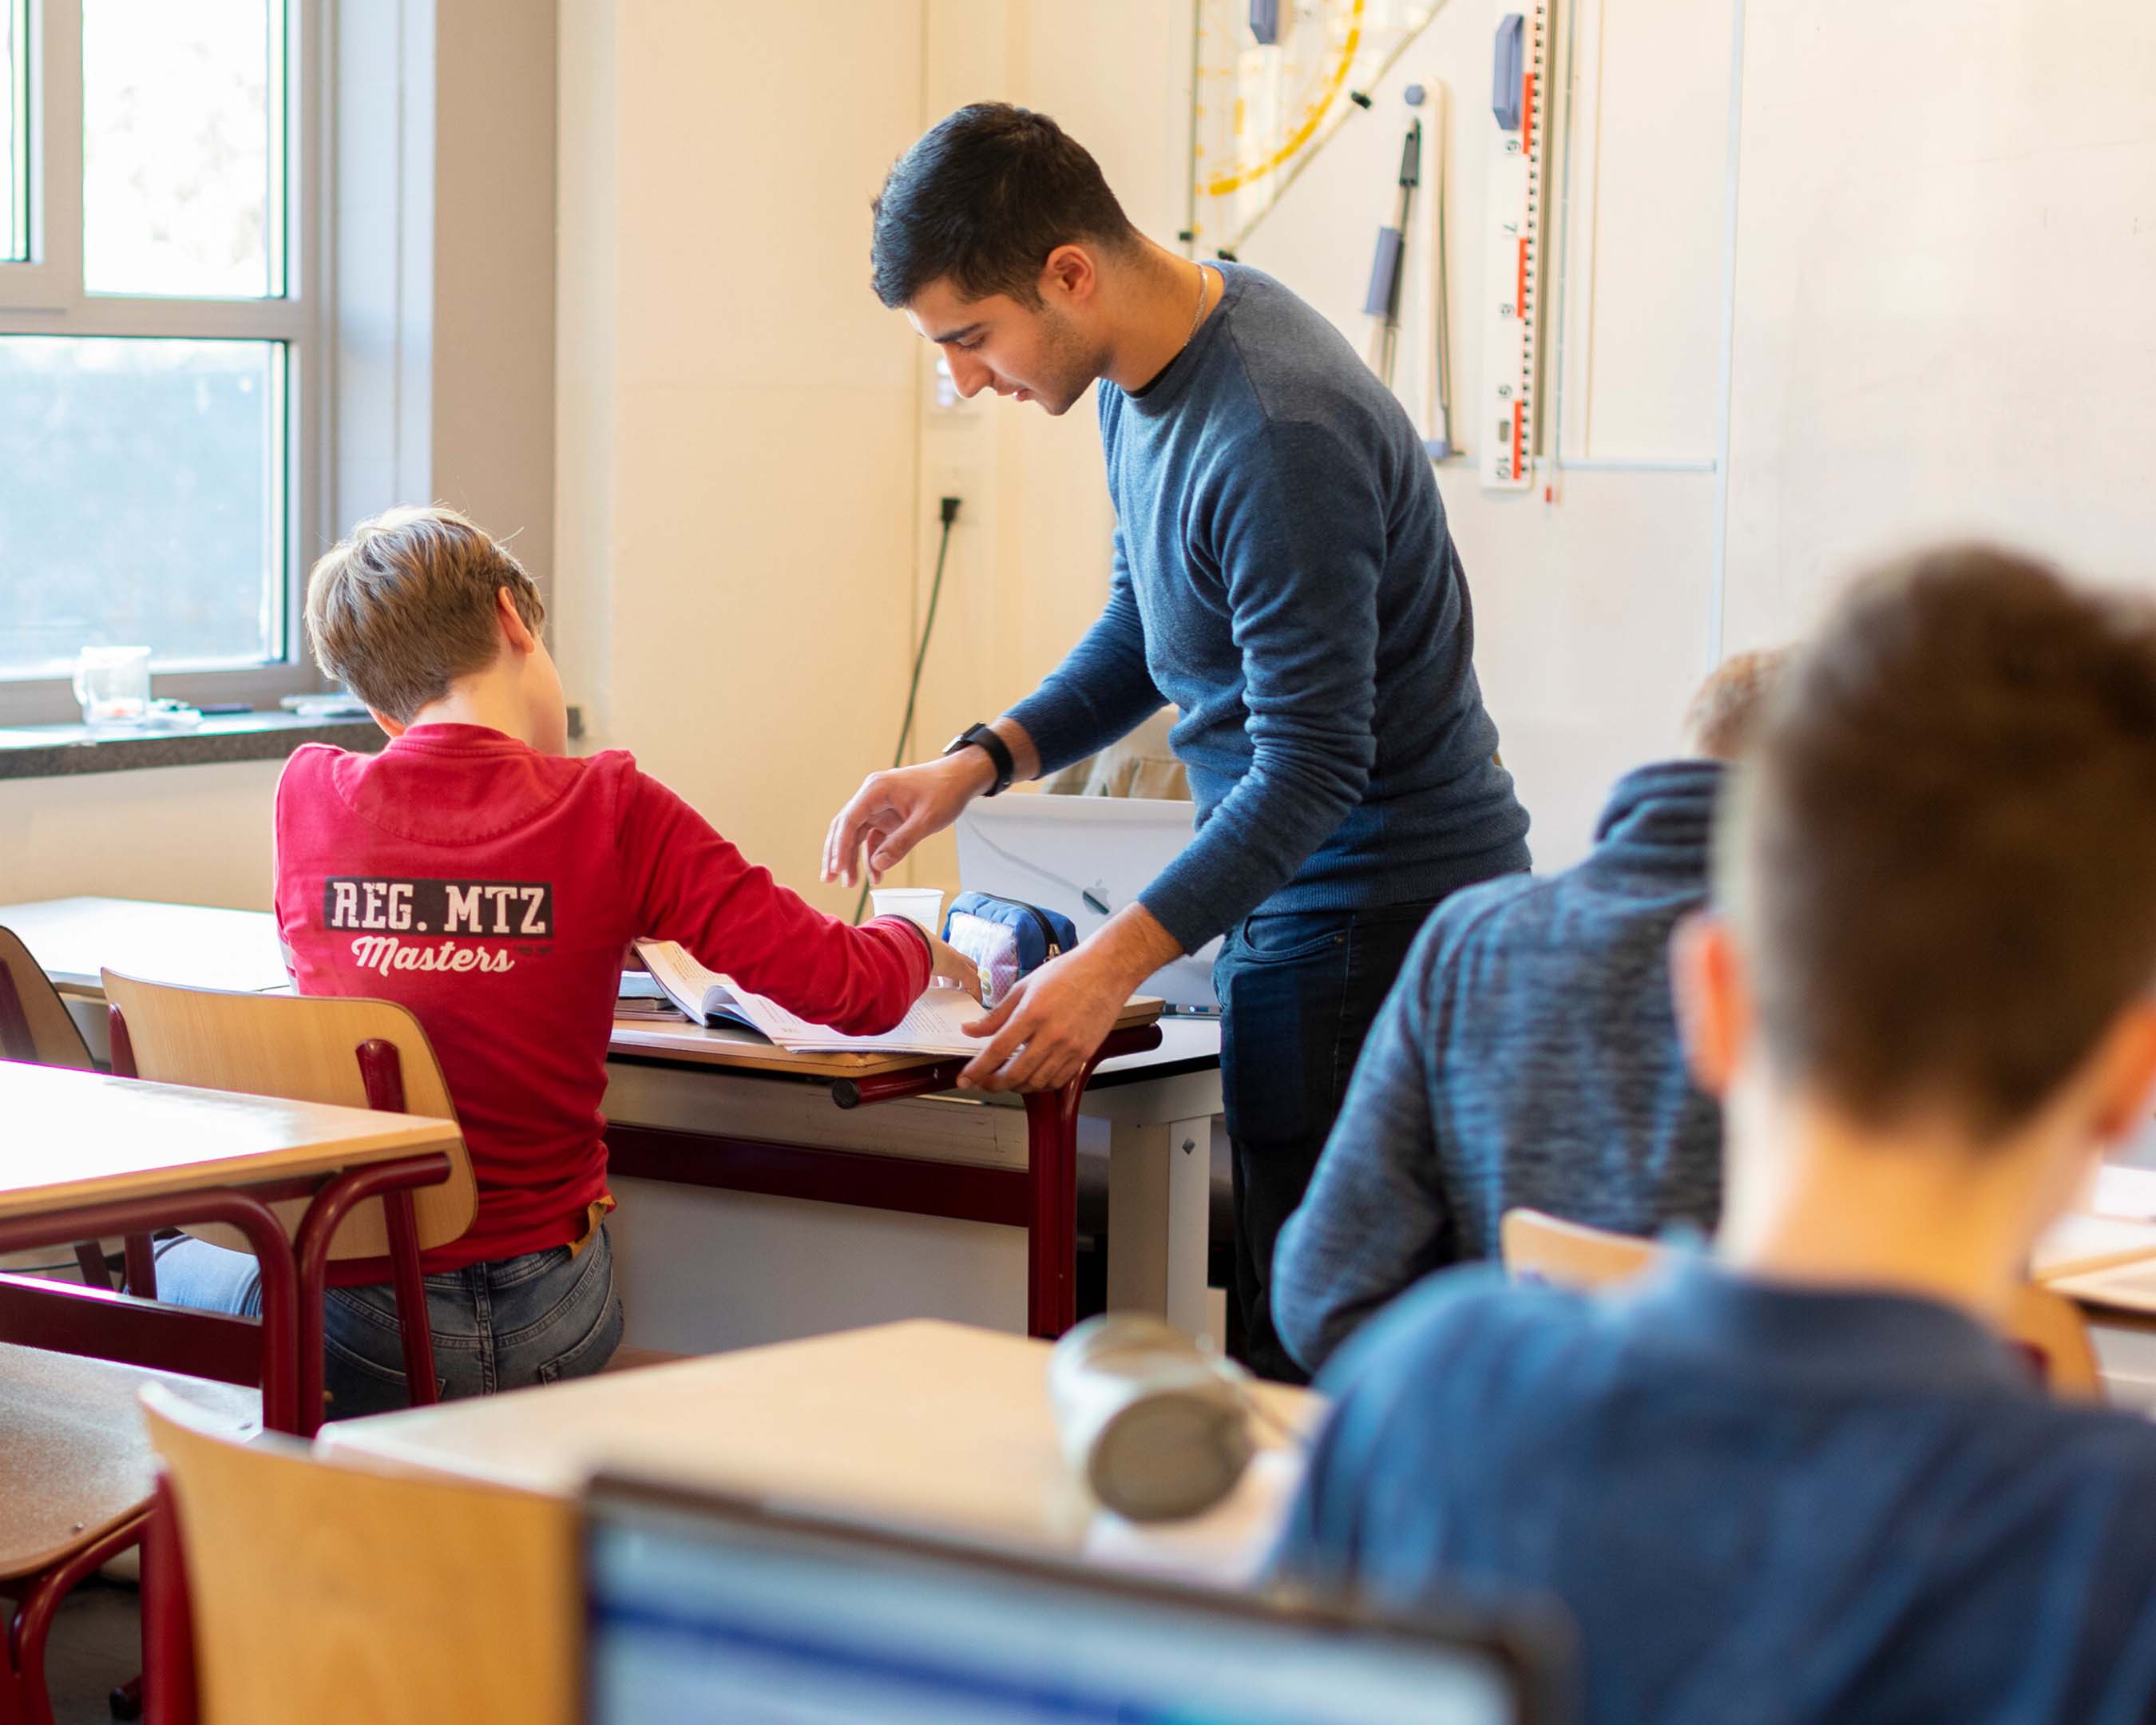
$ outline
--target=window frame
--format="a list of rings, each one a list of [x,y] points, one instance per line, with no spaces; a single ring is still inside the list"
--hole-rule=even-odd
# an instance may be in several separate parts
[[[180,700],[275,706],[280,697],[327,686],[305,653],[300,623],[309,552],[329,545],[332,470],[334,285],[330,202],[325,195],[328,141],[334,136],[328,0],[285,0],[285,212],[270,223],[286,235],[282,296],[240,300],[90,295],[83,279],[82,0],[29,0],[27,62],[29,89],[29,263],[0,262],[0,335],[262,340],[283,344],[285,408],[282,657],[255,666],[157,673],[153,692]],[[80,721],[69,678],[0,678],[0,726]]]

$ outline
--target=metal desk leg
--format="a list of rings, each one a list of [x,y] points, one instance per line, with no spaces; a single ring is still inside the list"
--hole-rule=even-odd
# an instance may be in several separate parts
[[[1108,1307],[1155,1314],[1194,1338],[1207,1336],[1213,1116],[1200,1116],[1160,1125],[1114,1124],[1111,1128]]]
[[[1027,1113],[1031,1208],[1028,1245],[1029,1289],[1028,1332],[1033,1337],[1055,1339],[1075,1324],[1076,1121],[1091,1065],[1075,1079],[1058,1091],[1027,1093],[1024,1100]]]
[[[328,1251],[337,1229],[353,1208],[370,1199],[447,1180],[451,1168],[447,1155],[436,1152],[349,1171],[326,1183],[311,1202],[294,1239],[294,1255],[297,1262],[298,1304],[296,1431],[310,1439],[318,1431],[323,1418],[323,1335]],[[415,1361],[417,1347],[424,1343],[425,1381],[433,1383],[431,1333],[425,1324],[424,1301],[420,1307],[418,1343],[408,1333],[405,1337],[408,1364]],[[393,1240],[397,1230],[393,1213],[391,1223]]]

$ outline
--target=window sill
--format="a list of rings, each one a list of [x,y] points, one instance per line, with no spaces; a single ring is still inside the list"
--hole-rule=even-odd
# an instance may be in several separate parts
[[[280,711],[206,717],[198,726],[186,730],[91,730],[77,723],[0,728],[0,780],[248,761],[283,759],[303,744],[319,742],[368,753],[377,751],[387,739],[371,719],[321,719]]]

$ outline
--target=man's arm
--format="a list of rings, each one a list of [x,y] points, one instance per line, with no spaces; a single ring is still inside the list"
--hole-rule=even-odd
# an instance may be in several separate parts
[[[1387,549],[1384,507],[1370,463],[1322,427],[1292,423],[1270,425],[1236,453],[1229,491],[1213,502],[1209,528],[1227,588],[1233,635],[1241,656],[1252,763],[1196,838],[1140,896],[1160,923],[1189,951],[1231,927],[1286,883],[1337,829],[1365,791],[1375,759],[1374,718],[1378,588]]]
[[[706,968],[722,972],[805,1019],[853,1034],[874,1034],[896,1027],[929,982],[940,945],[901,918],[877,918],[858,928],[820,912],[756,865],[669,788],[639,771],[624,773],[615,825],[625,906],[634,933],[678,942]]]
[[[1272,1268],[1271,1312],[1282,1338],[1298,1363],[1314,1373],[1368,1317],[1443,1261],[1448,1218],[1440,1178],[1436,1122],[1431,1100],[1435,1045],[1430,1019],[1441,927],[1435,920],[1422,933],[1375,1023],[1307,1193],[1281,1234]]]
[[[1053,773],[1119,740],[1166,703],[1147,666],[1142,624],[1134,598],[1120,526],[1116,529],[1110,593],[1102,614],[1033,694],[1012,708],[1007,716],[1028,735],[1038,752],[1035,773]]]
[[[1073,952],[1024,979],[983,1023],[992,1045],[967,1068],[961,1082],[992,1090],[1055,1086],[1073,1076],[1111,1022],[1115,1009],[1155,968],[1229,927],[1287,881],[1361,797],[1373,763],[1377,588],[1386,544],[1383,508],[1370,470],[1318,427],[1271,426],[1224,462],[1234,494],[1216,501],[1207,524],[1227,586],[1235,638],[1241,654],[1254,763],[1191,844],[1132,904]],[[1013,711],[1030,722],[1029,703]]]

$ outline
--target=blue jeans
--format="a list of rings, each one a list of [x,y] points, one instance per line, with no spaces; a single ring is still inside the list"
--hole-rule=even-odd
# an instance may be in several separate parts
[[[621,1341],[624,1314],[614,1286],[610,1243],[604,1226],[575,1257],[566,1245],[424,1276],[437,1376],[445,1400],[585,1376],[602,1368]],[[382,1412],[409,1405],[393,1287],[384,1284],[328,1289],[325,1306],[325,1383],[332,1420]],[[183,1238],[159,1243],[157,1255],[158,1297],[173,1303],[249,1317],[260,1313],[260,1277],[253,1255]]]
[[[1226,936],[1214,965],[1214,983],[1223,1009],[1222,1083],[1226,1127],[1231,1139],[1235,1227],[1234,1311],[1240,1358],[1260,1376],[1300,1384],[1308,1377],[1289,1355],[1271,1321],[1268,1293],[1276,1241],[1287,1219],[1299,1204],[1338,1113],[1363,1044],[1435,901],[1420,901],[1361,911],[1261,912],[1248,917]]]

